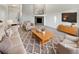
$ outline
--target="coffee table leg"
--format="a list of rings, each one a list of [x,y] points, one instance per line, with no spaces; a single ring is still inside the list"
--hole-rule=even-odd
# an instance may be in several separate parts
[[[44,46],[43,42],[40,42],[41,48],[45,47]]]

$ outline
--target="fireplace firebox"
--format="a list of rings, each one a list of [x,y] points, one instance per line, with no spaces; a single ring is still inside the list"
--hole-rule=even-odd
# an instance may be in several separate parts
[[[35,24],[38,25],[44,25],[44,16],[35,16]]]

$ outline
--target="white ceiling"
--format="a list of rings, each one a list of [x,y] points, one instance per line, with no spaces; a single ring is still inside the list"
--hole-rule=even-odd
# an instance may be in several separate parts
[[[72,9],[79,9],[79,4],[47,4],[46,6],[49,11],[55,12],[59,12]]]
[[[79,4],[45,4],[46,5],[46,10],[51,12],[52,11],[52,12],[61,12],[61,11],[70,10],[70,9],[79,9]],[[23,6],[23,9],[27,9],[23,11],[27,11],[28,8],[30,8],[30,6],[33,6],[33,4],[31,4],[31,5],[30,4],[24,4],[24,5],[22,5]],[[8,4],[3,4],[2,5],[0,4],[0,8],[4,8],[4,6],[7,7]],[[29,7],[27,8],[27,7]],[[30,5],[30,6],[29,5]]]
[[[47,12],[59,12],[67,10],[75,9],[79,9],[79,4],[45,4]],[[25,5],[21,5],[23,6],[23,10],[26,11],[29,9],[27,8],[31,8],[29,7],[34,5],[32,4],[23,4]],[[36,4],[35,3],[35,5],[36,5]],[[26,10],[24,10],[24,9],[25,9]]]

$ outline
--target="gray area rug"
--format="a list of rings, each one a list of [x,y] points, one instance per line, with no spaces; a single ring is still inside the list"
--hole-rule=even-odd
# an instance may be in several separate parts
[[[53,45],[54,41],[52,40],[59,40],[59,38],[62,39],[59,37],[63,36],[64,33],[61,33],[56,30],[57,29],[51,29],[53,28],[46,27],[46,29],[54,33],[54,38],[50,39],[47,43],[47,44],[43,45],[45,46],[43,47],[42,48],[38,40],[34,38],[32,38],[32,32],[30,31],[26,31],[21,28],[19,28],[19,30],[20,36],[22,40],[27,53],[28,54],[55,54],[56,52],[54,44]],[[57,42],[56,41],[56,43],[57,43]]]

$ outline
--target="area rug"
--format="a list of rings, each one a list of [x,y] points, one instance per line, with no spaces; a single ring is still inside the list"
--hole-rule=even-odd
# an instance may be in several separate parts
[[[53,38],[48,41],[47,44],[45,44],[42,48],[38,40],[32,37],[32,32],[30,31],[26,31],[20,28],[19,30],[20,36],[22,40],[27,53],[28,54],[55,54],[56,52],[55,45],[54,47],[53,40],[57,38],[55,37]]]

